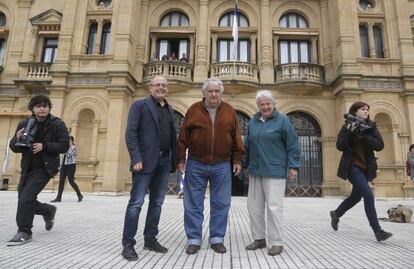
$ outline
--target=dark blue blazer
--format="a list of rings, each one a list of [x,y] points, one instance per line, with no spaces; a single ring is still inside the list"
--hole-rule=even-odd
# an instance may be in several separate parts
[[[146,174],[152,172],[157,166],[159,159],[160,146],[159,131],[159,121],[155,103],[151,96],[134,102],[131,107],[129,112],[125,138],[131,161],[130,167],[130,171],[134,173],[141,173]],[[170,150],[171,164],[171,173],[175,172],[177,164],[176,142],[175,117],[174,111],[169,104],[169,111],[171,119],[172,140],[172,146]],[[140,172],[133,170],[133,165],[139,162],[143,162],[143,170],[139,171]]]

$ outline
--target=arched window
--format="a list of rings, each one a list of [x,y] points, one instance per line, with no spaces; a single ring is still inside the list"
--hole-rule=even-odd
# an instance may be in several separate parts
[[[281,17],[281,18],[279,22],[279,26],[283,28],[308,28],[308,24],[304,17],[296,13],[288,13]]]
[[[110,37],[111,31],[111,22],[106,22],[103,27],[101,43],[100,52],[100,54],[107,54],[109,50]]]
[[[368,58],[369,56],[369,45],[368,30],[366,25],[362,24],[359,27],[360,40],[361,48],[361,56],[364,57]]]
[[[365,10],[369,9],[374,8],[375,4],[375,2],[371,0],[359,0],[359,5],[361,9],[361,10]]]
[[[167,14],[161,19],[161,21],[160,25],[163,26],[187,26],[189,25],[189,21],[188,17],[184,14],[180,12],[171,12]]]
[[[95,46],[94,46],[96,38],[97,32],[97,23],[95,22],[91,24],[89,28],[89,33],[87,47],[87,54],[94,54],[94,50]]]
[[[97,3],[98,7],[100,5],[106,6],[109,6],[112,2],[112,0],[98,0]]]
[[[4,13],[0,11],[0,27],[5,27],[6,25],[6,21],[7,23],[6,17]]]
[[[232,11],[225,14],[220,18],[219,22],[219,26],[222,27],[232,27],[233,25],[233,11]],[[247,18],[243,14],[239,13],[238,14],[238,26],[241,27],[249,27],[249,22]]]

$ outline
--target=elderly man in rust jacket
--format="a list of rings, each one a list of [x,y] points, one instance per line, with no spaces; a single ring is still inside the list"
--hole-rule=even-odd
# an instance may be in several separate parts
[[[178,168],[181,173],[185,171],[184,196],[184,225],[188,240],[186,254],[194,254],[199,251],[202,240],[202,229],[205,191],[209,181],[210,184],[210,231],[209,242],[216,253],[225,253],[224,238],[226,232],[228,213],[231,201],[231,187],[232,171],[236,176],[240,173],[244,150],[235,111],[231,105],[220,100],[224,90],[222,82],[216,78],[208,78],[202,88],[203,100],[192,105],[186,114],[178,139]],[[186,148],[188,151],[188,159],[185,165]]]

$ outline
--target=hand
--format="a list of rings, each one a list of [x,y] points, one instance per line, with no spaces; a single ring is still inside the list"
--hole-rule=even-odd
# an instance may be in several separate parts
[[[240,174],[241,170],[241,165],[239,164],[234,164],[233,167],[233,173],[236,177],[237,176]]]
[[[143,168],[143,163],[141,162],[136,163],[133,167],[133,170],[137,171],[141,171]]]
[[[16,132],[16,137],[18,140],[23,136],[24,128],[21,129]]]
[[[293,181],[297,179],[297,175],[298,173],[296,169],[291,169],[293,168],[289,169],[289,173],[288,178],[290,181]]]
[[[350,130],[352,132],[356,129],[356,125],[355,122],[350,122],[350,124],[349,122],[347,126],[348,130]]]
[[[32,148],[33,150],[33,154],[36,154],[42,151],[43,149],[43,144],[41,143],[33,143]]]
[[[177,167],[178,171],[182,174],[185,172],[186,164],[184,163],[179,163]]]

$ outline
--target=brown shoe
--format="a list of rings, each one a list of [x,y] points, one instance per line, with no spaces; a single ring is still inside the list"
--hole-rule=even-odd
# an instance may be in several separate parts
[[[246,246],[246,250],[255,250],[261,248],[265,248],[266,246],[266,240],[264,239],[258,239],[260,240],[256,240],[250,244]]]
[[[192,255],[190,254],[195,254],[200,250],[200,246],[198,245],[188,245],[186,249],[186,253]]]
[[[283,246],[272,246],[268,251],[268,255],[273,256],[281,254],[283,251]]]
[[[211,248],[217,253],[221,253],[222,254],[226,252],[226,247],[222,244],[224,243],[218,243],[214,244],[211,244]]]

